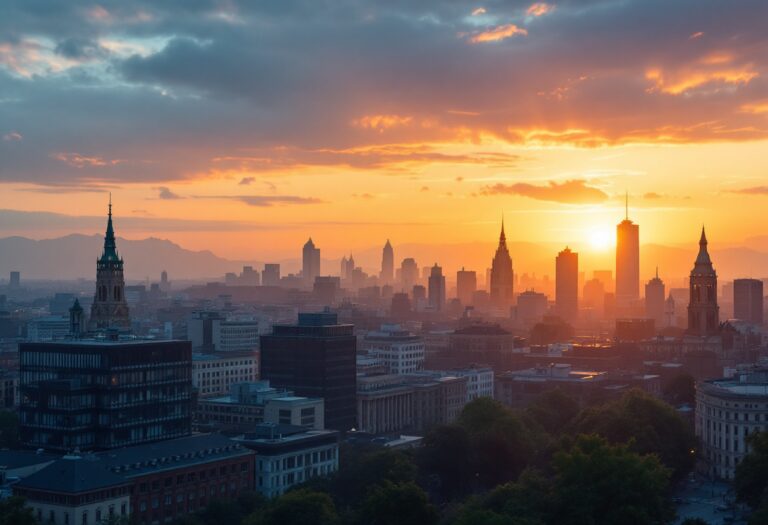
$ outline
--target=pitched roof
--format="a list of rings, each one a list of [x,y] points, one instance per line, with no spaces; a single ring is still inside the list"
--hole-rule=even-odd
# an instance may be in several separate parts
[[[124,485],[128,483],[126,479],[107,470],[100,462],[78,457],[65,457],[54,462],[37,472],[21,480],[16,487],[61,493],[77,494],[115,486]]]

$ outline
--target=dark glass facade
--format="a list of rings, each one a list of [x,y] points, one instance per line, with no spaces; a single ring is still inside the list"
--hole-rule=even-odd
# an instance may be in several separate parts
[[[298,396],[323,398],[325,402],[325,427],[346,432],[354,427],[356,419],[356,338],[353,332],[353,325],[338,325],[335,314],[318,314],[299,314],[299,325],[275,325],[272,334],[261,336],[261,378],[269,380],[272,386],[292,390]]]
[[[19,347],[20,359],[20,403],[21,437],[26,446],[56,450],[90,450],[107,449],[184,436],[191,434],[191,343],[187,341],[132,341],[128,342],[75,341],[44,343],[21,343]]]

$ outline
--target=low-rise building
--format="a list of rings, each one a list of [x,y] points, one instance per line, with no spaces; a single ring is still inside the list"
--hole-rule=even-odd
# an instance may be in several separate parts
[[[55,315],[30,319],[27,324],[27,340],[33,342],[50,341],[63,338],[70,333],[70,321],[68,315]]]
[[[220,396],[225,395],[230,391],[231,386],[238,383],[252,382],[258,380],[259,370],[258,352],[233,352],[231,353],[192,353],[192,385],[200,397]]]
[[[709,475],[716,478],[732,479],[737,466],[748,452],[747,437],[753,433],[768,430],[768,369],[763,368],[736,372],[735,377],[698,382],[696,389],[696,406],[695,429],[702,446],[701,456],[704,460]]]
[[[407,374],[416,372],[423,369],[424,365],[426,345],[422,337],[401,329],[399,325],[382,325],[381,330],[367,333],[362,341],[362,351],[375,360],[387,367],[389,374]]]
[[[506,372],[497,376],[495,380],[495,398],[504,404],[513,408],[523,409],[546,391],[558,389],[575,399],[581,404],[585,404],[591,397],[601,395],[599,388],[605,384],[605,372],[585,370],[573,370],[571,365],[562,363],[548,366],[542,366],[521,370]]]
[[[311,430],[290,425],[278,425],[265,423],[256,427],[253,432],[234,438],[245,447],[255,451],[257,455],[255,489],[267,497],[274,497],[283,494],[291,487],[317,477],[329,476],[338,470],[339,462],[339,432],[331,430]]]

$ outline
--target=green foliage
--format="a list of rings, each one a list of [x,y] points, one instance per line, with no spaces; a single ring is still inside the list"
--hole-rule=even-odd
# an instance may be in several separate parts
[[[734,486],[738,499],[748,504],[753,508],[763,507],[768,510],[768,432],[759,432],[748,436],[747,441],[751,450],[737,466],[734,481]]]
[[[632,452],[627,445],[611,445],[606,439],[596,436],[576,436],[572,444],[564,444],[563,449],[556,454],[553,461],[555,470],[551,522],[561,524],[623,525],[663,523],[668,521],[675,515],[665,495],[669,479],[669,472],[655,456],[642,456]]]
[[[573,428],[575,434],[597,434],[604,437],[612,443],[629,443],[632,450],[641,454],[656,454],[665,465],[673,470],[673,476],[678,479],[685,475],[693,466],[695,458],[692,452],[696,448],[697,442],[693,431],[671,406],[639,390],[632,390],[616,401],[585,409],[575,420]]]
[[[684,404],[688,404],[692,405],[695,401],[695,378],[689,374],[679,374],[673,378],[664,386],[663,393],[665,399],[674,406]]]
[[[376,488],[372,489],[362,506],[357,522],[361,525],[436,525],[439,519],[439,515],[436,508],[429,503],[426,493],[417,485],[412,482],[396,484],[387,481]]]
[[[19,428],[19,422],[18,415],[13,412],[0,410],[0,448],[9,448],[11,449],[20,447]]]
[[[680,525],[709,525],[706,521],[700,518],[686,518],[686,519],[682,521]]]
[[[424,474],[429,478],[436,478],[439,493],[445,498],[452,499],[465,494],[469,491],[473,484],[474,474],[471,458],[471,447],[469,433],[462,427],[458,425],[443,425],[433,429],[425,436],[423,445],[418,454],[418,460]]]
[[[563,433],[577,416],[580,410],[578,402],[558,389],[554,389],[544,393],[533,402],[526,410],[526,414],[539,424],[545,431],[552,435],[557,436]]]
[[[37,525],[37,521],[35,518],[31,509],[25,506],[25,502],[23,498],[19,497],[11,497],[6,499],[0,500],[0,525]]]
[[[331,497],[327,494],[303,489],[287,493],[271,502],[264,508],[253,513],[243,521],[243,525],[338,525],[340,521]],[[238,522],[221,522],[219,525]]]
[[[184,517],[176,520],[175,525],[221,525],[225,523],[237,524],[242,522],[244,518],[263,508],[267,505],[267,500],[260,494],[256,492],[248,492],[240,495],[236,501],[225,501],[215,500],[211,502],[203,509],[196,514]]]

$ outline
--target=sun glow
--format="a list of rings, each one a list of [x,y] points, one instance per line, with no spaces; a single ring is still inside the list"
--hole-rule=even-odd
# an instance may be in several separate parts
[[[611,229],[598,228],[594,228],[588,232],[588,241],[591,248],[597,251],[604,251],[609,249],[613,244],[614,240]]]

